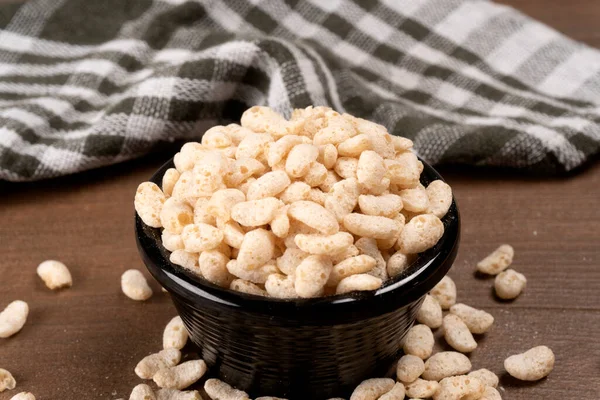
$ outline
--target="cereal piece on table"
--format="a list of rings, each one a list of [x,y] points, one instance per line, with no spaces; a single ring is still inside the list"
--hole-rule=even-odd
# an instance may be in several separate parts
[[[387,378],[372,378],[364,381],[357,386],[351,395],[350,400],[376,400],[386,393],[390,391],[394,387],[395,383],[393,379]]]
[[[316,203],[309,201],[298,201],[291,204],[288,210],[288,215],[292,218],[303,223],[312,228],[326,235],[333,235],[339,231],[339,225],[333,213],[332,213],[322,206]]]
[[[191,253],[197,253],[208,250],[211,250],[217,247],[223,240],[223,232],[214,226],[203,223],[191,224],[185,226],[181,234],[185,250]]]
[[[514,255],[514,249],[508,243],[500,246],[477,264],[477,270],[482,273],[490,275],[497,275],[508,268],[512,263]]]
[[[406,384],[406,395],[412,398],[431,398],[438,390],[440,386],[437,381],[431,381],[418,378],[414,381],[412,383]]]
[[[320,255],[312,255],[307,257],[297,266],[295,274],[295,282],[294,284],[295,290],[299,297],[307,298],[320,296],[332,270],[332,265],[331,261],[328,257]]]
[[[5,369],[0,368],[0,393],[6,390],[11,390],[15,388],[16,386],[16,381],[10,372]]]
[[[460,303],[451,306],[450,313],[459,317],[466,325],[471,332],[475,334],[482,334],[488,331],[494,321],[494,317],[490,314],[482,310],[476,309],[465,304]]]
[[[186,345],[188,338],[188,332],[183,323],[181,317],[177,316],[172,319],[169,322],[166,326],[163,333],[163,349],[170,349],[172,348],[180,350]]]
[[[295,281],[293,276],[289,276],[276,273],[268,276],[268,277],[265,283],[265,290],[271,297],[276,298],[294,298],[298,297],[295,288]]]
[[[426,325],[433,329],[439,328],[442,324],[442,309],[438,301],[434,297],[430,295],[426,295],[421,307],[417,314],[417,321],[422,324]]]
[[[428,196],[426,190],[422,186],[418,185],[418,186],[414,188],[401,190],[399,194],[402,199],[404,209],[410,212],[416,213],[420,213],[427,212],[429,205],[429,201]]]
[[[247,200],[255,200],[267,197],[274,197],[285,190],[290,185],[291,181],[285,171],[271,171],[273,172],[268,172],[256,179],[249,187],[246,196]]]
[[[379,289],[382,286],[383,282],[381,279],[367,274],[356,274],[347,277],[341,280],[336,289],[336,294],[343,294],[348,293],[354,291],[371,291]]]
[[[307,144],[303,143],[295,146],[291,149],[286,160],[285,166],[285,170],[288,175],[293,178],[301,178],[307,174],[313,162],[317,160],[319,153],[318,147],[312,144]]]
[[[170,262],[183,268],[190,270],[199,275],[201,275],[201,273],[198,262],[199,257],[199,253],[191,253],[184,250],[175,250],[170,254],[169,258]]]
[[[346,179],[357,178],[358,161],[356,158],[344,157],[339,157],[336,161],[334,167],[334,171],[340,178]]]
[[[380,216],[390,218],[396,218],[403,206],[402,198],[399,195],[391,194],[379,195],[381,196],[369,195],[360,195],[358,201],[361,212],[366,215]]]
[[[174,366],[180,362],[181,358],[181,352],[175,348],[167,348],[157,353],[152,354],[145,357],[136,365],[135,370],[136,375],[142,379],[151,379],[158,370]]]
[[[153,376],[153,380],[159,387],[164,388],[176,389],[180,390],[186,388],[196,382],[205,374],[207,367],[203,360],[191,360],[175,366],[161,369]]]
[[[355,245],[359,250],[361,254],[367,255],[371,257],[376,260],[376,266],[368,273],[371,275],[380,279],[384,281],[388,279],[387,266],[382,254],[377,245],[377,242],[372,238],[367,238],[363,237],[356,241]]]
[[[499,383],[499,379],[497,375],[488,369],[482,368],[483,369],[476,370],[469,373],[468,372],[468,376],[478,378],[484,385],[489,386],[496,388]]]
[[[180,177],[180,173],[174,168],[170,168],[165,171],[162,180],[162,190],[164,195],[168,197],[172,195],[173,189],[175,185]]]
[[[274,219],[278,210],[284,205],[282,201],[274,197],[267,197],[262,199],[256,200],[244,201],[237,204],[231,209],[231,218],[242,226],[251,227],[257,227],[268,224]]]
[[[164,248],[172,252],[176,250],[182,250],[184,247],[183,241],[180,235],[171,233],[167,230],[163,230],[161,236],[161,241]]]
[[[512,269],[505,270],[496,276],[494,283],[495,292],[498,297],[505,300],[512,300],[519,296],[526,287],[527,280],[524,275]]]
[[[262,228],[258,228],[246,233],[239,251],[237,259],[238,267],[250,270],[258,268],[264,265],[273,258],[275,247],[275,237],[273,233]]]
[[[411,383],[415,381],[423,374],[425,367],[424,363],[422,359],[416,356],[412,355],[404,355],[398,362],[396,370],[396,375],[398,380],[406,384]]]
[[[353,178],[349,178],[340,181],[334,184],[328,194],[325,200],[325,208],[335,215],[338,222],[342,222],[345,216],[351,213],[357,205],[360,194],[360,188],[357,180]]]
[[[235,389],[226,383],[217,379],[208,379],[205,383],[204,388],[209,397],[214,400],[250,400],[248,394],[240,390]]]
[[[521,354],[514,355],[507,358],[504,362],[504,366],[507,372],[512,376],[520,380],[527,381],[536,381],[548,376],[553,369],[555,361],[555,356],[551,349],[545,346],[537,346]]]
[[[431,214],[421,214],[409,220],[403,228],[397,243],[397,250],[401,250],[406,254],[415,254],[423,252],[435,246],[443,235],[444,231],[444,226],[439,218]]]
[[[443,319],[442,327],[444,332],[444,338],[449,345],[460,352],[467,353],[471,352],[477,348],[477,344],[467,326],[459,317],[453,314],[448,314]]]
[[[456,303],[457,293],[456,286],[454,282],[449,276],[445,276],[430,292],[429,294],[436,299],[444,311],[451,308],[450,307]]]
[[[258,284],[264,284],[266,281],[269,275],[273,274],[278,272],[277,267],[274,265],[269,263],[257,268],[252,269],[248,269],[240,265],[238,260],[232,259],[227,264],[227,269],[234,277],[243,279],[243,280]]]
[[[334,266],[327,282],[327,286],[337,286],[341,280],[349,276],[357,274],[366,273],[372,270],[376,264],[376,260],[368,255],[359,255],[357,256],[348,258],[335,265]]]
[[[144,223],[149,226],[158,228],[163,226],[160,217],[163,206],[166,200],[165,195],[157,185],[151,182],[143,182],[138,187],[135,195],[134,204],[136,211]]]
[[[237,189],[228,188],[230,189],[221,189],[212,194],[212,195],[206,206],[206,212],[215,217],[227,221],[231,218],[232,210],[236,205],[245,201],[245,197],[244,193]]]
[[[161,388],[156,393],[156,400],[203,400],[199,392],[195,390],[191,391],[181,391],[174,389]]]
[[[396,220],[379,216],[366,215],[357,213],[351,213],[344,216],[343,223],[345,228],[350,232],[358,236],[377,239],[389,239],[395,237],[397,237],[402,227]]]
[[[472,365],[468,357],[461,353],[450,351],[443,351],[435,354],[425,361],[424,370],[422,375],[423,379],[439,381],[446,377],[467,374],[471,369]]]
[[[141,301],[147,300],[152,296],[153,292],[143,274],[139,270],[132,269],[125,271],[121,277],[121,287],[124,294],[132,300]]]
[[[194,212],[189,204],[174,197],[169,197],[165,202],[160,213],[160,219],[163,227],[171,233],[176,234],[181,234],[185,226],[191,224],[194,219]]]
[[[244,293],[249,294],[267,297],[268,293],[257,285],[251,282],[241,279],[234,279],[230,285],[230,289],[236,291]]]
[[[433,396],[433,400],[476,400],[481,398],[485,390],[485,387],[478,379],[462,375],[458,376],[447,377],[441,380],[439,389]]]
[[[502,398],[500,394],[496,388],[490,386],[486,386],[484,392],[483,396],[478,399],[481,400],[502,400]]]
[[[353,241],[353,238],[351,234],[344,232],[339,232],[332,235],[304,234],[297,234],[294,239],[295,244],[304,252],[316,255],[326,255],[335,254],[342,251],[346,247],[351,245]]]
[[[428,212],[436,216],[441,219],[445,216],[451,206],[453,197],[451,188],[448,184],[441,180],[436,180],[428,184],[426,191],[429,204],[429,208]]]
[[[8,305],[0,314],[0,338],[7,338],[15,334],[21,330],[25,323],[29,312],[29,308],[26,302],[19,300],[15,300]]]
[[[28,392],[22,392],[13,396],[10,400],[36,400],[35,396],[32,393]]]
[[[139,384],[134,387],[130,395],[129,400],[157,400],[157,399],[151,387],[145,384]]]
[[[405,388],[403,384],[399,382],[396,382],[392,389],[380,397],[379,398],[378,400],[404,400],[405,394]]]
[[[41,263],[37,268],[37,275],[43,280],[47,287],[53,290],[72,286],[72,278],[69,270],[66,265],[59,261],[52,260],[48,260]]]
[[[428,358],[432,354],[434,343],[433,333],[429,327],[425,325],[420,324],[412,327],[406,335],[404,342],[403,349],[404,353],[416,356],[424,360]]]

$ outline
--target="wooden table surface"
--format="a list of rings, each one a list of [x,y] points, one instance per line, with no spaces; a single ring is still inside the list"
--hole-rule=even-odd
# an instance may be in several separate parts
[[[131,388],[141,381],[133,373],[134,365],[144,356],[160,349],[163,326],[175,315],[174,306],[154,281],[150,282],[156,294],[147,302],[133,302],[120,292],[120,274],[130,268],[145,269],[136,250],[133,232],[133,196],[138,183],[147,179],[170,154],[160,154],[115,166],[55,180],[28,184],[0,184],[0,309],[15,298],[28,301],[31,311],[25,328],[14,337],[0,341],[0,367],[11,370],[18,382],[18,391],[29,390],[40,400],[75,400],[128,398]],[[501,375],[501,394],[508,400],[543,399],[598,399],[600,391],[600,214],[597,207],[600,196],[600,165],[596,164],[567,178],[522,178],[515,174],[459,168],[441,168],[442,172],[453,187],[462,215],[463,226],[461,247],[457,261],[450,273],[457,283],[460,301],[483,308],[493,313],[497,321],[471,357],[474,368],[486,367]],[[506,2],[578,39],[600,48],[600,30],[596,29],[600,14],[597,0],[511,0]],[[514,268],[528,276],[526,292],[511,304],[496,301],[491,293],[492,280],[478,280],[473,273],[477,261],[501,243],[511,243],[516,249]],[[520,383],[503,373],[503,360],[507,356],[541,344],[551,347],[556,355],[556,366],[549,378],[535,383]],[[74,286],[69,290],[50,292],[35,274],[35,267],[45,259],[60,259],[69,266],[74,278]],[[17,390],[0,394],[0,400],[8,400]]]

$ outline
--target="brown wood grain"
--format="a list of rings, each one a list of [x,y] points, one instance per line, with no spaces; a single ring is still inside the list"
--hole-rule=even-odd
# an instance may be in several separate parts
[[[169,154],[156,154],[146,158],[65,178],[29,184],[0,184],[0,309],[14,299],[26,300],[32,309],[24,330],[12,338],[0,341],[0,367],[11,370],[18,382],[17,390],[31,391],[41,400],[74,400],[127,398],[132,387],[140,382],[133,372],[134,365],[144,356],[161,348],[162,328],[176,312],[167,296],[151,281],[155,294],[149,301],[140,303],[128,299],[120,292],[120,275],[128,268],[144,269],[136,249],[133,233],[133,196],[138,183],[147,179]],[[471,358],[475,368],[486,367],[501,375],[501,394],[508,400],[553,399],[597,399],[600,392],[600,348],[598,337],[600,326],[600,213],[597,208],[600,197],[600,165],[593,166],[567,178],[520,178],[515,174],[459,168],[442,168],[442,173],[452,185],[461,211],[463,224],[461,249],[457,261],[450,274],[457,282],[460,301],[490,310],[496,318],[494,329],[478,341],[480,345]],[[600,47],[599,29],[600,9],[596,0],[513,0],[508,3],[576,38]],[[492,280],[478,279],[473,273],[475,263],[501,243],[511,243],[516,249],[514,268],[526,274],[528,283],[525,293],[514,302],[499,302],[491,295]],[[536,383],[520,383],[503,374],[502,362],[506,356],[541,344],[550,346],[557,355],[556,368],[548,378]],[[73,273],[74,285],[70,290],[50,292],[35,275],[35,267],[44,259],[59,259],[66,263]],[[7,400],[18,391],[0,393],[0,400]]]

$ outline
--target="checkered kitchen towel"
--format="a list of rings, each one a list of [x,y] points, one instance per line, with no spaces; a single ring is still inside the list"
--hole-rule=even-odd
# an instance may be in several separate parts
[[[420,155],[430,162],[504,166],[547,171],[565,171],[577,167],[598,150],[600,139],[600,52],[577,43],[509,8],[482,0],[291,0],[285,1],[209,0],[33,0],[22,6],[1,6],[0,11],[0,179],[22,181],[53,177],[137,157],[176,139],[198,139],[207,126],[236,120],[249,105],[266,104],[289,116],[290,109],[314,104],[327,106],[382,123],[393,133],[413,139]]]

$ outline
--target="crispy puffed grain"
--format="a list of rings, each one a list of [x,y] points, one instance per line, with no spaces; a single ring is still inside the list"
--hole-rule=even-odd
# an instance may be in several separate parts
[[[324,287],[328,279],[332,269],[332,265],[331,261],[328,257],[321,255],[310,255],[303,260],[297,267],[295,273],[295,278],[294,287],[296,292],[299,297],[307,298],[314,297],[321,295]]]
[[[312,163],[316,161],[319,154],[319,149],[316,145],[302,143],[295,146],[291,149],[286,160],[285,166],[285,170],[290,177],[295,178],[300,178],[306,175],[308,172]]]
[[[170,389],[164,388],[160,389],[156,392],[157,400],[203,400],[199,392],[195,390],[191,391],[181,391],[174,389]]]
[[[514,255],[514,251],[513,247],[507,244],[503,244],[482,260],[477,263],[477,270],[482,273],[492,275],[497,275],[508,268],[512,263]]]
[[[334,166],[334,170],[338,176],[344,179],[357,178],[358,159],[349,157],[339,157],[336,161]]]
[[[403,349],[404,353],[416,356],[424,360],[430,356],[433,350],[434,342],[433,334],[430,328],[425,325],[420,324],[412,327],[406,335],[404,342]]]
[[[409,265],[409,260],[408,256],[399,251],[398,251],[389,257],[386,263],[386,270],[389,277],[393,278],[401,274]]]
[[[208,379],[205,383],[204,388],[209,397],[213,400],[249,400],[248,394],[240,390],[235,389],[226,383],[217,379]]]
[[[391,137],[383,127],[383,129],[379,129],[372,131],[367,131],[365,132],[369,137],[373,151],[377,152],[381,157],[386,158],[392,158],[395,154],[394,145],[391,139]]]
[[[308,234],[295,234],[294,241],[297,247],[303,251],[315,255],[326,255],[335,254],[341,251],[346,247],[351,245],[353,241],[352,235],[346,232],[339,232],[332,235]]]
[[[275,237],[273,233],[262,228],[258,228],[248,232],[245,235],[237,257],[237,263],[239,268],[250,270],[255,269],[264,265],[274,257],[275,245],[274,241]]]
[[[372,270],[376,264],[376,260],[368,255],[359,255],[357,256],[348,258],[335,265],[334,266],[327,282],[327,286],[337,286],[341,280],[349,276],[357,274],[366,273]]]
[[[382,255],[382,254],[378,247],[376,239],[370,238],[366,238],[364,237],[359,239],[355,242],[355,246],[359,249],[360,254],[364,254],[369,256],[375,259],[376,263],[375,267],[369,272],[369,274],[380,279],[384,281],[388,279],[387,268],[386,262]]]
[[[404,137],[393,135],[391,135],[392,142],[394,146],[394,150],[397,152],[403,152],[409,150],[413,147],[413,142],[409,139]]]
[[[422,359],[416,356],[412,355],[405,355],[397,362],[396,375],[398,380],[406,384],[411,383],[417,380],[421,375],[424,371],[425,367]]]
[[[266,132],[276,137],[280,137],[288,134],[288,129],[289,123],[281,115],[270,108],[265,106],[254,106],[244,111],[240,119],[240,123],[242,127],[247,128],[255,132]]]
[[[398,222],[390,218],[356,213],[349,213],[343,219],[343,225],[348,231],[358,236],[377,239],[389,239],[397,236],[402,227]]]
[[[317,187],[321,185],[327,178],[327,173],[328,171],[325,166],[317,162],[313,162],[310,166],[308,171],[302,178],[306,183],[312,187]]]
[[[268,150],[267,159],[268,165],[272,167],[277,164],[284,160],[292,148],[297,145],[304,143],[304,137],[297,135],[288,135],[279,139],[275,142],[270,145]]]
[[[428,326],[432,329],[439,328],[442,324],[442,317],[443,319],[442,309],[438,301],[432,296],[428,294],[425,298],[417,314],[416,318],[419,323],[424,324]]]
[[[165,202],[160,213],[160,219],[163,227],[171,233],[176,234],[180,234],[185,226],[192,223],[194,218],[194,214],[192,208],[189,204],[174,197],[169,197]]]
[[[379,396],[379,400],[404,400],[405,394],[405,388],[403,384],[399,382],[396,382],[392,389],[380,397]]]
[[[192,169],[194,165],[207,151],[207,149],[199,143],[195,142],[189,142],[184,144],[178,153],[174,157],[174,163],[177,170],[181,173]]]
[[[403,208],[409,212],[418,213],[422,213],[427,211],[429,207],[429,201],[427,191],[420,185],[414,188],[401,190],[399,194],[402,199],[403,203]]]
[[[276,273],[268,276],[265,285],[265,290],[271,297],[276,298],[294,298],[298,297],[295,288],[295,280],[293,276],[289,276]]]
[[[360,209],[363,214],[375,216],[381,216],[389,218],[396,218],[403,207],[402,197],[394,194],[386,194],[381,196],[367,195],[360,195],[358,201]]]
[[[69,270],[66,265],[59,261],[52,260],[48,260],[39,264],[36,271],[38,275],[44,282],[49,289],[53,290],[72,286],[72,278]]]
[[[383,159],[377,152],[368,150],[370,151],[365,151],[360,155],[357,166],[356,176],[359,183],[367,188],[372,188],[380,185],[386,174],[386,168]]]
[[[152,354],[145,357],[140,361],[138,363],[135,368],[135,374],[142,379],[151,379],[158,370],[174,366],[180,362],[182,356],[178,348],[167,348],[157,353]]]
[[[310,255],[310,254],[303,251],[299,249],[291,248],[286,248],[284,252],[277,260],[277,266],[284,274],[292,276],[294,275],[297,267],[304,259]]]
[[[183,240],[182,240],[180,235],[171,233],[167,230],[163,230],[161,236],[161,242],[164,248],[172,252],[176,250],[180,250],[184,248]]]
[[[163,206],[166,200],[165,195],[157,185],[151,182],[143,182],[137,188],[134,201],[135,210],[146,225],[153,227],[158,228],[163,226],[160,217]]]
[[[132,300],[141,301],[147,300],[152,296],[153,292],[143,274],[139,270],[133,269],[125,271],[121,277],[121,287],[124,294]]]
[[[341,294],[348,293],[354,291],[371,291],[379,289],[382,286],[383,282],[381,279],[367,274],[355,274],[342,279],[339,283],[336,288],[336,294]]]
[[[179,389],[178,390],[184,389],[196,382],[205,374],[207,367],[203,360],[191,360],[175,366],[161,369],[153,376],[153,381],[161,388]]]
[[[512,269],[505,270],[496,276],[494,283],[495,293],[499,298],[507,300],[514,299],[519,296],[526,287],[527,279],[524,275]]]
[[[476,378],[481,381],[484,385],[489,386],[495,388],[499,385],[499,379],[497,375],[488,369],[482,368],[468,373],[468,376]]]
[[[395,156],[393,160],[385,160],[385,164],[387,168],[386,176],[390,179],[392,185],[396,185],[401,189],[416,187],[418,185],[420,176],[420,170],[417,157],[414,153],[407,151],[408,152],[401,153]]]
[[[409,220],[404,226],[397,243],[397,249],[402,251],[406,254],[415,254],[423,252],[433,247],[443,235],[444,231],[444,226],[440,219],[432,214],[421,214]]]
[[[327,175],[324,181],[319,187],[324,193],[329,193],[333,187],[336,183],[342,180],[342,179],[336,172],[332,170],[328,170]]]
[[[268,396],[264,396],[254,399],[257,400],[288,400],[284,398],[283,398]]]
[[[537,346],[523,353],[508,357],[504,362],[504,366],[507,372],[512,376],[520,380],[527,381],[536,381],[548,376],[553,369],[555,361],[555,356],[551,349],[546,346]]]
[[[247,136],[255,132],[247,128],[241,126],[233,123],[226,126],[226,131],[231,140],[233,145],[236,146]]]
[[[377,400],[383,395],[388,392],[394,387],[395,383],[393,379],[387,378],[374,378],[372,379],[368,379],[359,384],[355,389],[351,395],[350,400]]]
[[[180,177],[180,173],[174,168],[168,168],[165,172],[162,178],[162,185],[161,183],[162,190],[165,196],[171,196],[175,185]]]
[[[139,384],[134,387],[130,395],[129,400],[157,400],[157,399],[151,387],[145,384]]]
[[[466,324],[457,316],[453,314],[448,314],[443,319],[442,327],[444,332],[444,338],[449,345],[460,352],[467,353],[471,352],[477,348],[477,343],[474,339],[472,334]]]
[[[447,310],[456,303],[457,293],[456,285],[453,280],[449,276],[445,276],[438,284],[436,284],[429,294],[437,300],[443,310]]]
[[[350,245],[342,250],[341,252],[334,254],[331,255],[332,263],[333,261],[334,265],[339,263],[348,258],[358,256],[360,253],[359,249],[354,245]]]
[[[243,279],[234,279],[230,285],[230,289],[244,293],[256,295],[261,296],[268,296],[267,292],[259,287],[259,286],[251,282],[247,281]]]
[[[193,223],[197,224],[204,223],[210,225],[216,225],[216,220],[215,216],[209,213],[208,210],[209,198],[203,197],[197,200],[194,204],[193,211]],[[166,228],[163,232],[167,231]]]
[[[247,182],[250,177],[261,174],[266,170],[265,166],[258,160],[251,158],[243,158],[235,161],[224,178],[224,182],[231,188],[237,188],[241,190],[240,186],[245,182]]]
[[[180,250],[176,250],[171,253],[169,257],[170,262],[174,264],[190,270],[199,274],[201,274],[198,263],[199,253],[191,253],[182,249]]]
[[[309,193],[307,199],[309,201],[311,201],[321,206],[325,206],[325,202],[327,197],[327,195],[317,188],[312,188]]]
[[[406,395],[412,398],[420,398],[424,399],[426,398],[430,398],[438,391],[439,387],[439,383],[436,381],[424,380],[419,378],[405,386],[406,390]]]
[[[459,317],[466,325],[471,332],[475,334],[482,334],[488,331],[494,321],[494,317],[490,314],[482,310],[476,309],[465,304],[459,303],[454,305],[450,309],[450,313]]]
[[[208,250],[211,250],[217,247],[223,240],[223,232],[219,229],[214,227],[214,226],[203,223],[191,224],[185,226],[181,234],[181,237],[183,241],[185,251],[192,253],[197,253]]]
[[[296,202],[296,201],[307,200],[309,193],[311,189],[311,186],[304,182],[299,181],[291,183],[279,196],[279,199],[286,204],[290,204]]]
[[[290,229],[288,233],[288,236],[283,239],[284,245],[287,248],[298,248],[295,242],[295,238],[297,234],[318,234],[318,231],[314,229],[299,221],[290,218]]]
[[[231,280],[231,277],[226,266],[229,261],[229,257],[220,251],[215,249],[202,252],[199,257],[199,261],[198,261],[200,270],[203,277],[210,282],[222,287],[228,287]]]
[[[261,176],[249,186],[247,194],[247,200],[255,200],[267,197],[274,197],[285,190],[289,186],[291,182],[289,177],[285,171],[271,171],[273,172],[268,172]]]
[[[433,396],[434,400],[479,400],[485,391],[485,387],[478,379],[462,375],[460,376],[455,376],[447,377],[441,380],[439,389]]]
[[[273,219],[269,222],[273,234],[279,238],[284,238],[288,235],[290,228],[290,221],[288,216],[288,212],[289,206],[285,206],[279,208],[275,213]]]
[[[438,352],[425,361],[425,368],[422,375],[423,379],[430,380],[439,381],[446,377],[465,374],[469,372],[472,366],[468,357],[460,353],[452,351]]]
[[[426,189],[429,205],[428,212],[435,215],[440,219],[444,217],[448,211],[451,205],[453,197],[452,196],[452,189],[448,184],[441,180],[436,180],[428,184]]]
[[[378,247],[382,250],[390,250],[396,247],[397,242],[404,227],[405,223],[405,218],[403,214],[398,214],[394,219],[397,223],[400,228],[397,233],[393,236],[387,239],[378,239],[377,241]]]
[[[329,171],[333,168],[337,160],[338,156],[338,152],[336,146],[332,144],[319,145],[319,155],[317,161],[325,166]]]
[[[313,140],[315,145],[321,145],[330,144],[337,145],[358,134],[352,124],[340,116],[333,116],[328,119],[328,125],[315,133]]]
[[[333,235],[339,231],[339,224],[334,214],[319,204],[309,201],[298,201],[289,205],[288,215],[292,218],[303,223],[312,228],[317,230],[325,235]]]
[[[502,400],[502,398],[500,394],[496,388],[490,386],[486,386],[483,395],[477,400]]]
[[[28,392],[22,392],[13,396],[10,400],[36,400],[35,396],[32,393]]]
[[[250,282],[258,284],[264,284],[270,274],[276,273],[278,272],[277,268],[274,264],[274,262],[268,261],[270,262],[259,267],[252,269],[248,269],[241,267],[239,262],[236,260],[230,260],[227,264],[227,269],[234,277],[243,279]]]
[[[229,221],[221,227],[223,234],[223,243],[224,243],[233,248],[239,249],[243,242],[245,233],[237,222],[233,221]]]
[[[372,149],[371,141],[368,135],[364,134],[360,134],[346,140],[338,145],[337,148],[338,154],[341,156],[358,158],[363,151]]]
[[[215,149],[228,147],[232,145],[232,141],[227,132],[227,128],[219,125],[210,128],[202,135],[201,144],[207,148],[211,149]]]
[[[11,390],[15,388],[16,386],[16,381],[10,372],[5,369],[0,368],[0,393],[6,390]]]
[[[265,151],[268,145],[274,141],[273,137],[269,134],[255,133],[247,136],[241,141],[237,147],[235,155],[236,159],[253,158],[266,163]]]
[[[335,215],[337,221],[342,222],[345,216],[351,213],[357,205],[360,194],[360,188],[357,180],[353,178],[349,178],[340,181],[334,184],[325,200],[325,208]]]
[[[251,227],[256,227],[268,224],[273,220],[278,210],[284,205],[282,201],[274,197],[268,197],[260,199],[240,202],[234,205],[231,211],[231,218],[242,226]]]
[[[239,203],[245,202],[245,197],[244,193],[237,189],[222,189],[215,192],[211,197],[206,206],[206,212],[215,217],[226,221],[231,218],[232,209]]]
[[[177,316],[172,319],[169,322],[166,326],[163,333],[163,349],[169,349],[174,348],[180,350],[186,345],[188,338],[188,332],[183,323],[181,317]]]

